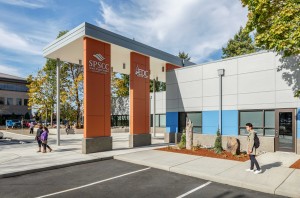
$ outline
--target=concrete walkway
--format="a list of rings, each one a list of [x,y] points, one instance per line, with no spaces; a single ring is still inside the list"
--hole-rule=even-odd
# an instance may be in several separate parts
[[[146,147],[132,148],[128,148],[128,133],[112,133],[113,139],[113,150],[111,151],[89,154],[87,155],[81,154],[81,144],[82,134],[68,135],[62,135],[61,147],[55,146],[55,135],[50,135],[49,139],[50,145],[54,150],[54,152],[44,154],[42,153],[36,153],[37,147],[36,143],[19,144],[9,145],[0,145],[0,177],[6,177],[19,175],[44,170],[69,166],[77,164],[115,158],[115,159],[160,169],[186,175],[208,180],[272,194],[294,197],[300,197],[300,170],[287,168],[297,160],[300,159],[300,155],[289,153],[280,152],[272,153],[266,153],[258,157],[258,160],[264,173],[256,175],[250,172],[244,171],[249,167],[250,161],[242,162],[219,159],[197,156],[154,150],[153,149],[168,146],[163,141],[163,134],[158,134],[159,138],[152,139],[153,145]],[[6,137],[12,136],[16,139],[21,139],[28,142],[33,142],[33,136],[17,135],[5,132],[4,133]]]

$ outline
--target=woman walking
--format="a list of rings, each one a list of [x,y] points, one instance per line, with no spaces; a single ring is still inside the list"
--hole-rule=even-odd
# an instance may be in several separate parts
[[[50,153],[52,150],[48,144],[47,143],[48,135],[49,131],[47,127],[43,127],[43,131],[41,135],[42,147],[43,148],[42,153],[46,153],[46,148],[50,149],[49,150]]]

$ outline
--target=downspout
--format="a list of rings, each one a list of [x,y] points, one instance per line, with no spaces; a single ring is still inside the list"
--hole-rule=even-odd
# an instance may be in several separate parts
[[[224,76],[224,74],[225,70],[223,69],[218,69],[219,83],[219,126],[218,126],[220,131],[220,135],[222,135],[222,76]]]

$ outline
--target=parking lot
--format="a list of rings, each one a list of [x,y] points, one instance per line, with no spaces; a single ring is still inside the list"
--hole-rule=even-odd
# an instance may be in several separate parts
[[[15,177],[0,179],[0,187],[1,197],[92,197],[168,197],[217,197],[221,198],[230,197],[280,197],[249,190],[211,182],[191,177],[185,176],[156,169],[115,160],[106,160],[98,162],[80,165],[30,174]]]

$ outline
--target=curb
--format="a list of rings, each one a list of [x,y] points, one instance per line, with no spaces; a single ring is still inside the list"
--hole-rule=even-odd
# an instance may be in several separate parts
[[[20,171],[11,173],[1,174],[0,173],[0,178],[6,178],[18,176],[24,175],[32,173],[40,172],[44,171],[57,169],[64,168],[72,166],[79,165],[96,162],[107,160],[109,160],[113,159],[113,156],[109,156],[111,157],[105,157],[88,160],[82,161],[73,162],[64,164],[50,166],[48,167],[39,168],[28,170]]]

